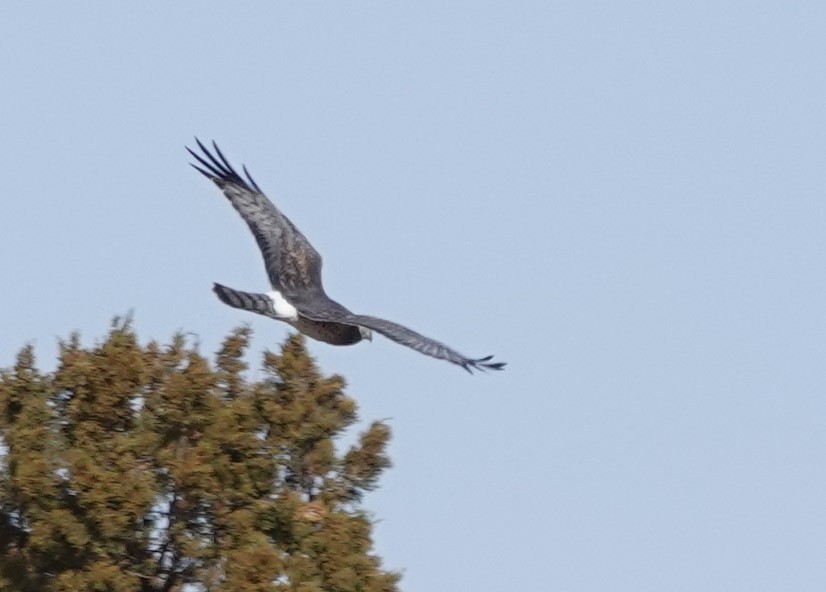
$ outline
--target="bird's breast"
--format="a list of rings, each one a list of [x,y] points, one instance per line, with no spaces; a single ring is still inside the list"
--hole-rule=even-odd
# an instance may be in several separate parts
[[[357,326],[344,324],[333,322],[315,321],[302,316],[296,323],[290,323],[303,334],[313,339],[333,345],[343,346],[355,344],[362,340],[362,335]]]

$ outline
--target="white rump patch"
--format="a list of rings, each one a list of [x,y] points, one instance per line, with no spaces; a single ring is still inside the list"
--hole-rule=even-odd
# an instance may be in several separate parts
[[[276,291],[267,292],[267,296],[272,300],[275,314],[278,318],[287,321],[298,321],[298,312],[296,308],[286,300],[280,292]]]

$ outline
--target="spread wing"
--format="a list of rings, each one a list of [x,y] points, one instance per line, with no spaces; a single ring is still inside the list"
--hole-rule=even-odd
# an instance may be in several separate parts
[[[310,309],[299,304],[298,309],[301,315],[317,321],[331,321],[365,327],[381,334],[395,342],[413,349],[425,355],[457,364],[469,372],[473,370],[502,370],[507,363],[490,361],[493,356],[488,356],[476,359],[467,357],[440,342],[422,335],[408,328],[394,322],[379,318],[365,315],[356,315],[339,306],[333,306],[328,310],[324,307],[315,306]],[[329,300],[334,305],[338,304]]]
[[[475,359],[466,357],[440,342],[424,336],[399,324],[386,320],[374,317],[362,315],[352,315],[349,321],[364,327],[371,329],[400,344],[411,348],[423,354],[439,359],[443,359],[460,366],[469,372],[473,370],[502,370],[506,364],[505,362],[491,362],[493,355]]]
[[[286,296],[301,299],[323,292],[321,277],[322,258],[290,220],[277,209],[253,180],[246,167],[241,167],[247,179],[242,178],[229,163],[214,141],[215,156],[196,138],[197,143],[203,155],[186,148],[200,165],[192,164],[195,169],[214,182],[222,191],[250,228],[261,251],[271,286]]]

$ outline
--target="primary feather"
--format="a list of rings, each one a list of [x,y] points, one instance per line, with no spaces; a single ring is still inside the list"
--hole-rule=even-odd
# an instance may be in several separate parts
[[[402,325],[376,317],[355,314],[326,295],[321,278],[322,258],[305,237],[292,223],[264,194],[244,166],[244,178],[232,167],[215,142],[212,143],[214,154],[196,138],[201,154],[187,148],[198,164],[191,165],[218,186],[249,227],[260,249],[273,292],[268,295],[243,292],[215,283],[214,291],[224,304],[287,322],[308,336],[335,345],[350,345],[369,337],[372,330],[396,342],[429,356],[456,364],[468,371],[489,369],[502,370],[505,362],[491,362],[492,357],[468,358],[442,343],[424,336]],[[279,307],[298,311],[297,317],[280,314]]]

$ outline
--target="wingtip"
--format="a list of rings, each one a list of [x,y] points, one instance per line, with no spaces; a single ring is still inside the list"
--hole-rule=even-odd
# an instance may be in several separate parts
[[[207,178],[211,180],[215,179],[214,175],[210,173],[204,169],[192,163],[189,163],[191,167],[198,171],[199,172]]]
[[[223,189],[226,184],[233,184],[252,190],[263,193],[245,167],[242,167],[247,178],[247,182],[239,175],[217,144],[215,140],[211,141],[212,148],[211,150],[195,135],[194,140],[201,152],[200,154],[186,146],[185,147],[189,154],[197,161],[197,165],[191,163],[194,168],[206,176]]]
[[[195,140],[198,146],[203,152],[208,153],[208,151],[207,149],[197,136],[196,135]]]
[[[461,366],[471,373],[472,373],[471,368],[473,369],[482,371],[493,370],[499,371],[504,369],[508,362],[488,362],[495,356],[490,355],[485,357],[469,361]]]

